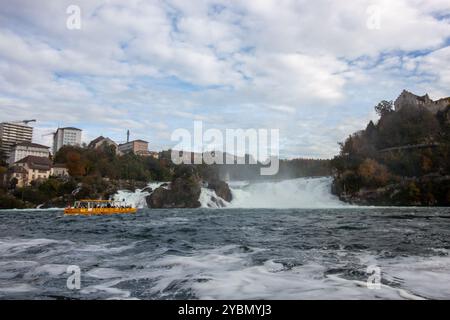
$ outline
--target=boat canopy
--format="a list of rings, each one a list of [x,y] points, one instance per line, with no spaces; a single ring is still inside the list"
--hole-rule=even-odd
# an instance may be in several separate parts
[[[109,200],[108,200],[78,200],[80,201],[75,201],[74,206],[74,208],[123,208],[132,207],[128,205],[123,201]]]

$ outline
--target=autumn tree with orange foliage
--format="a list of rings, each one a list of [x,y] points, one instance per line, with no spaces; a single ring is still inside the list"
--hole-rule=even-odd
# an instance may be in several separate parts
[[[364,185],[371,187],[378,187],[383,186],[387,184],[391,178],[391,175],[388,170],[387,167],[379,163],[375,160],[371,159],[365,159],[361,164],[358,169],[358,173]]]
[[[362,200],[375,201],[374,190],[367,190],[390,186],[395,189],[392,193],[381,200],[384,204],[407,205],[450,205],[448,194],[450,186],[450,115],[450,105],[436,114],[425,108],[403,108],[395,112],[391,101],[383,101],[375,107],[376,112],[380,115],[380,119],[375,123],[371,121],[365,129],[352,134],[341,144],[340,154],[331,161],[334,177],[332,191],[336,194],[344,198],[357,195],[361,190],[372,192],[372,198]]]
[[[66,157],[66,164],[70,175],[73,176],[84,176],[86,173],[86,165],[82,158],[80,153],[76,151],[72,150],[71,150],[67,152]]]

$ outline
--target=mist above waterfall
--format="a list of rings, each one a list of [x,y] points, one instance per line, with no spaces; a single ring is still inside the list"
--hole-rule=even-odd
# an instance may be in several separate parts
[[[322,177],[318,178],[300,178],[288,180],[274,181],[256,182],[234,181],[228,182],[234,199],[230,202],[227,202],[216,195],[214,191],[206,188],[202,188],[202,192],[199,200],[203,208],[218,208],[222,207],[231,208],[332,208],[348,206],[342,202],[330,192],[332,179],[328,177]],[[152,193],[139,189],[134,192],[126,191],[120,191],[113,197],[117,200],[125,200],[125,202],[138,208],[143,208],[148,207],[145,198]],[[151,183],[149,185],[153,190],[163,183]]]
[[[233,199],[229,206],[235,208],[329,208],[346,206],[339,199],[331,194],[331,178],[327,177],[322,177],[318,178],[302,178],[287,180],[255,183],[237,182],[229,182],[233,195]]]

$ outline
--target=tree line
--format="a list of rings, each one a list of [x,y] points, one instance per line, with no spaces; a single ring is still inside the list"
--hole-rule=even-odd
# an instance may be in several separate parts
[[[334,187],[337,194],[354,193],[364,189],[385,187],[405,180],[412,181],[408,185],[407,196],[419,203],[427,202],[423,199],[428,197],[431,202],[440,201],[444,203],[450,200],[450,191],[446,190],[448,184],[444,184],[440,190],[436,190],[437,186],[418,186],[413,179],[430,176],[443,177],[450,174],[450,106],[446,109],[435,114],[422,107],[406,107],[394,112],[393,101],[383,101],[374,107],[380,118],[376,123],[370,121],[366,128],[349,136],[340,146],[340,153],[332,160],[331,164],[335,171]]]

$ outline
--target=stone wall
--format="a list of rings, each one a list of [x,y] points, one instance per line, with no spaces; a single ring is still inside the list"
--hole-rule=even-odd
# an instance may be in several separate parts
[[[428,93],[423,96],[418,96],[410,92],[403,90],[399,97],[395,100],[394,104],[396,112],[404,108],[418,108],[422,107],[425,108],[434,114],[441,110],[443,110],[450,105],[450,98],[445,98],[435,101],[429,98]]]

